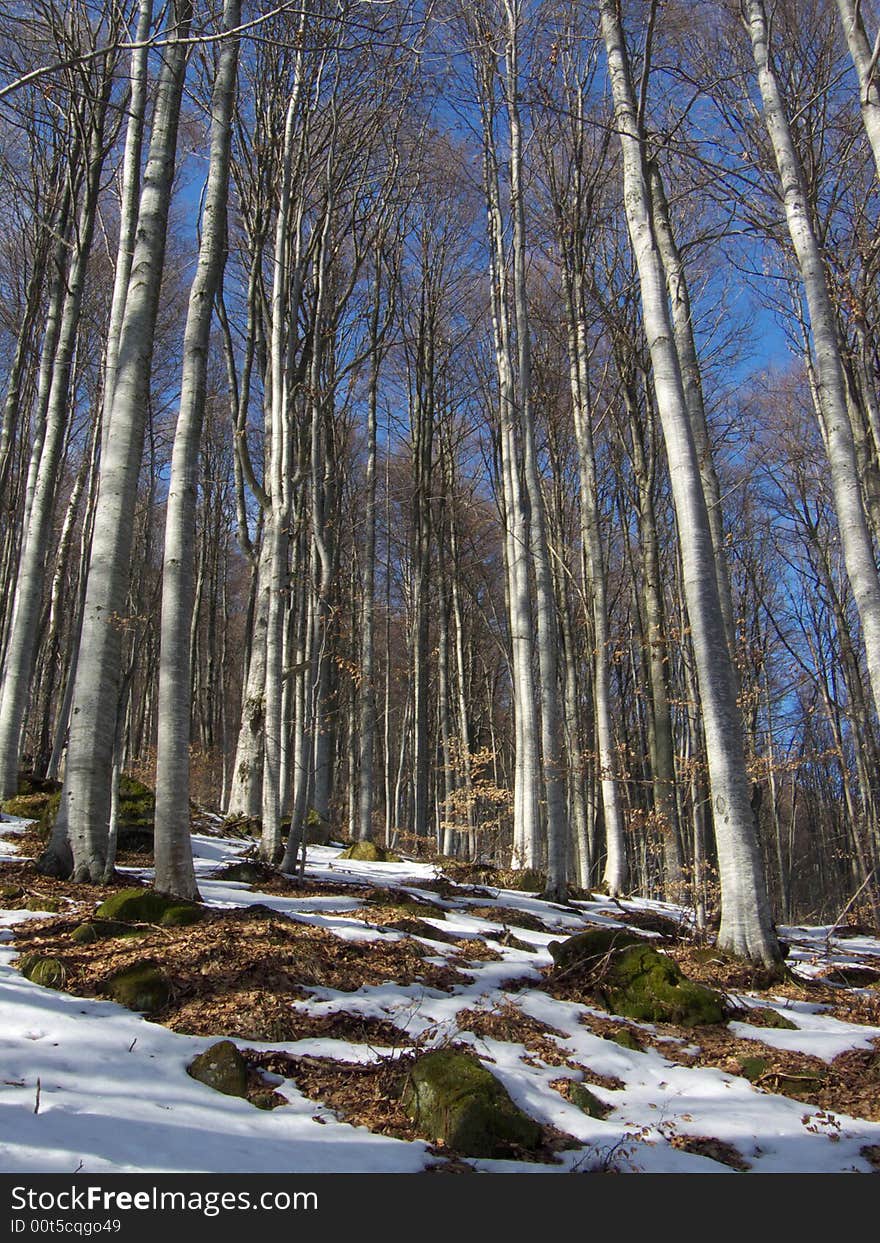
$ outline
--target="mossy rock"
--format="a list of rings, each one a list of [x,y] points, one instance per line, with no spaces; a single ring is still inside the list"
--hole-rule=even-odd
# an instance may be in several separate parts
[[[244,860],[239,862],[231,863],[225,866],[215,875],[214,879],[247,884],[256,884],[278,876],[272,868],[260,863]]]
[[[268,1089],[264,1091],[258,1091],[251,1093],[248,1097],[249,1101],[257,1108],[266,1111],[270,1111],[282,1106],[289,1105],[287,1099],[278,1093]]]
[[[413,1066],[404,1093],[403,1104],[421,1135],[465,1156],[490,1158],[535,1151],[541,1147],[543,1140],[542,1128],[515,1105],[504,1087],[472,1054],[451,1050],[437,1050],[420,1057]]]
[[[232,1041],[224,1040],[216,1043],[194,1058],[187,1068],[187,1073],[195,1079],[213,1089],[226,1095],[241,1097],[247,1097],[247,1065],[242,1055]]]
[[[102,933],[99,925],[92,922],[85,922],[74,929],[70,934],[71,940],[77,944],[90,944],[102,939]]]
[[[589,968],[597,965],[608,955],[628,947],[645,945],[645,940],[634,933],[622,928],[603,928],[590,929],[572,936],[561,942],[553,941],[547,945],[557,972],[568,971],[577,967]]]
[[[527,868],[501,873],[496,879],[501,887],[517,891],[541,893],[546,886],[546,876],[544,872],[534,868]]]
[[[820,1091],[824,1085],[826,1079],[822,1073],[810,1070],[801,1072],[797,1074],[788,1074],[780,1072],[770,1072],[767,1076],[766,1086],[770,1087],[774,1093],[799,1099],[805,1095],[810,1096]]]
[[[117,837],[117,853],[152,856],[154,848],[154,835],[152,821],[148,827],[129,827],[119,826]]]
[[[22,888],[18,886],[0,886],[0,903],[7,902],[16,901],[24,896],[24,892]]]
[[[672,1023],[688,1026],[721,1023],[724,1019],[724,1002],[720,993],[687,979],[673,959],[653,948],[642,939],[610,929],[599,929],[576,935],[563,943],[551,942],[549,948],[558,973],[580,967],[595,973],[595,979],[587,982],[612,1012],[639,1021]]]
[[[119,789],[120,799],[141,799],[154,800],[154,793],[147,785],[129,774],[122,773],[119,780]]]
[[[371,841],[361,841],[353,844],[340,853],[339,858],[370,862],[400,862],[402,858],[394,852],[387,850]]]
[[[138,852],[152,851],[154,833],[155,795],[142,783],[125,774],[120,777],[117,828],[117,849]],[[48,797],[40,817],[39,827],[40,835],[47,838],[55,822],[60,805],[61,793],[60,788]]]
[[[42,986],[55,989],[62,989],[66,982],[68,974],[65,964],[58,958],[36,954],[31,954],[22,959],[19,965],[19,969],[22,975],[33,982]]]
[[[750,1082],[754,1083],[761,1079],[768,1071],[770,1064],[767,1059],[757,1056],[747,1056],[739,1060],[740,1074]]]
[[[39,821],[53,796],[47,793],[31,793],[27,794],[20,794],[5,801],[2,806],[3,812],[7,815],[27,820]]]
[[[611,1112],[612,1107],[602,1102],[582,1083],[573,1083],[570,1089],[570,1100],[583,1112],[594,1119],[603,1119]]]
[[[640,1052],[644,1051],[643,1045],[638,1040],[630,1029],[626,1027],[619,1027],[609,1034],[610,1039],[622,1047],[631,1051]]]
[[[38,828],[38,835],[43,840],[48,839],[55,822],[61,802],[61,794],[60,789],[50,796],[43,809],[39,819]]]
[[[597,989],[614,1012],[640,1021],[673,1023],[685,1026],[719,1024],[725,1020],[723,996],[714,990],[687,979],[673,959],[647,946],[633,946],[614,953],[607,975]]]
[[[96,920],[119,924],[146,923],[176,926],[182,923],[194,923],[205,915],[195,904],[183,902],[180,898],[157,893],[152,889],[132,888],[119,891],[100,904],[95,913]],[[185,911],[187,918],[181,917]],[[108,935],[118,935],[117,931]]]
[[[310,808],[307,815],[304,833],[306,844],[325,846],[329,844],[332,834],[332,827],[329,821],[322,818],[316,809]]]
[[[166,909],[159,922],[162,927],[176,927],[189,926],[199,922],[206,918],[206,910],[192,903],[185,903],[181,902]]]
[[[60,899],[51,897],[32,896],[27,899],[24,904],[24,909],[37,912],[57,913],[63,909],[63,905]]]
[[[150,935],[151,929],[116,921],[95,919],[77,926],[71,933],[71,940],[78,944],[89,944],[101,940],[119,938],[136,938]]]
[[[131,1010],[150,1014],[159,1010],[168,1003],[171,991],[169,983],[156,964],[149,961],[135,964],[111,975],[101,986],[101,991],[113,1000]]]
[[[748,1009],[742,1022],[760,1027],[789,1030],[798,1030],[797,1025],[772,1007],[756,1007]]]
[[[441,908],[430,903],[423,903],[409,897],[400,895],[392,891],[388,893],[378,893],[370,896],[368,900],[369,905],[400,912],[401,914],[421,919],[427,916],[433,919],[446,919],[446,913]]]

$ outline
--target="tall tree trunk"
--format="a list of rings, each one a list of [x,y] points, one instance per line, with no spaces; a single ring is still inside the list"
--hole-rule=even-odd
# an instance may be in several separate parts
[[[722,892],[722,917],[718,945],[739,956],[768,964],[779,962],[780,952],[772,925],[761,856],[751,807],[733,665],[726,639],[709,521],[667,298],[666,275],[654,233],[644,158],[644,140],[638,117],[618,0],[600,0],[600,12],[624,168],[624,197],[627,221],[640,279],[644,324],[653,368],[655,392],[667,450],[682,557],[685,596],[692,634],[705,730]]]
[[[72,413],[70,395],[71,378],[104,157],[104,117],[109,97],[111,78],[108,65],[103,91],[91,128],[86,179],[77,225],[74,253],[67,280],[52,368],[39,461],[23,536],[10,632],[4,659],[0,705],[0,798],[10,797],[16,790],[21,739],[34,669],[39,628],[38,623],[52,533],[52,524],[63,448]]]
[[[130,570],[133,517],[149,399],[149,382],[176,154],[178,123],[187,56],[191,6],[189,0],[177,0],[160,78],[138,216],[137,237],[120,339],[118,368],[105,456],[102,461],[64,785],[58,815],[40,866],[45,871],[99,883],[105,875],[113,754],[120,685],[121,640]]]
[[[190,785],[191,655],[190,632],[194,611],[193,562],[202,425],[206,396],[210,329],[226,244],[226,208],[228,193],[232,117],[237,76],[238,40],[228,37],[222,44],[212,95],[209,167],[197,268],[191,288],[184,338],[180,406],[175,430],[166,514],[162,591],[155,824],[155,885],[158,891],[192,899],[198,896],[190,839]],[[228,33],[240,24],[241,0],[225,0],[222,29]]]
[[[530,551],[535,580],[538,661],[540,680],[542,772],[546,820],[547,860],[546,896],[556,901],[566,900],[569,839],[565,786],[566,764],[563,741],[558,672],[559,631],[549,549],[544,498],[538,463],[531,389],[531,344],[526,282],[526,248],[522,126],[518,101],[521,89],[519,70],[519,34],[522,17],[521,0],[504,0],[508,19],[506,102],[510,135],[510,208],[512,219],[513,272],[513,296],[518,356],[519,412],[521,422],[523,467],[530,508]]]
[[[576,302],[575,273],[568,273],[566,280],[571,389],[578,460],[580,491],[581,536],[589,580],[585,586],[592,606],[594,652],[592,672],[597,754],[606,844],[605,885],[610,896],[621,896],[626,886],[626,850],[612,718],[609,661],[608,613],[605,560],[602,544],[589,393],[590,389],[589,366],[585,316]]]
[[[879,175],[880,171],[880,85],[877,74],[877,48],[872,49],[864,25],[861,0],[836,0],[837,6],[847,43],[859,81],[859,98],[861,113]]]
[[[795,145],[790,123],[770,55],[767,22],[763,0],[748,0],[745,9],[763,105],[765,122],[775,156],[789,231],[803,282],[814,345],[816,386],[823,436],[831,470],[832,489],[846,567],[862,625],[867,662],[875,709],[880,711],[880,579],[862,500],[853,434],[847,406],[845,377],[842,368],[835,315],[828,287],[820,248],[811,219],[803,169]]]

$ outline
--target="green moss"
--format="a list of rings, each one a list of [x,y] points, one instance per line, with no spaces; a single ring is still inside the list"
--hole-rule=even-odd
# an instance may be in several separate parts
[[[50,796],[44,807],[39,820],[39,831],[41,836],[45,838],[48,837],[54,824],[60,806],[61,796],[61,792],[58,791]]]
[[[138,798],[151,800],[155,799],[153,793],[147,785],[132,776],[128,774],[121,774],[119,782],[119,793],[121,799],[134,799]]]
[[[539,1149],[543,1139],[541,1127],[517,1107],[499,1081],[472,1055],[458,1051],[437,1050],[422,1057],[414,1064],[404,1094],[404,1105],[420,1133],[430,1140],[439,1141],[462,1155],[477,1157],[499,1157]]]
[[[759,1080],[768,1070],[769,1066],[769,1062],[764,1058],[756,1056],[748,1056],[740,1059],[739,1064],[741,1075],[748,1080],[753,1083]]]
[[[216,1043],[194,1058],[187,1068],[187,1074],[217,1091],[227,1095],[245,1097],[247,1093],[247,1065],[243,1057],[233,1042],[227,1039]]]
[[[67,968],[59,958],[33,954],[27,956],[20,961],[19,968],[22,975],[33,982],[42,986],[57,989],[63,988],[67,979]]]
[[[179,898],[163,895],[149,889],[132,888],[119,891],[100,904],[95,913],[97,919],[127,923],[160,923],[168,910],[182,905]]]
[[[339,857],[352,860],[374,862],[401,862],[400,856],[395,853],[384,848],[371,841],[359,841],[342,851]]]
[[[609,1038],[619,1045],[632,1051],[643,1052],[643,1047],[630,1029],[626,1027],[620,1027],[610,1033]]]
[[[806,1070],[795,1074],[774,1073],[768,1078],[768,1086],[772,1082],[772,1090],[777,1094],[800,1098],[805,1095],[809,1096],[819,1091],[825,1083],[825,1077],[819,1072]]]
[[[30,793],[18,795],[5,801],[2,806],[2,810],[7,815],[27,820],[39,821],[42,815],[53,796],[47,793]]]
[[[197,905],[188,903],[180,903],[168,908],[164,913],[159,921],[161,926],[170,927],[188,926],[201,921],[206,917],[206,911]]]
[[[571,1102],[592,1118],[603,1119],[611,1112],[612,1107],[602,1102],[582,1083],[576,1083],[571,1086],[570,1093]]]
[[[245,860],[240,862],[228,864],[217,874],[215,879],[248,884],[256,884],[276,876],[274,870],[264,865]]]
[[[685,977],[674,960],[625,930],[595,929],[569,938],[564,942],[551,942],[549,947],[558,976],[581,969],[586,973],[586,986],[592,988],[613,1013],[641,1021],[674,1023],[686,1026],[721,1023],[724,1018],[723,998],[720,994]]]
[[[34,896],[27,899],[23,907],[28,910],[52,913],[57,913],[64,908],[59,898]]]
[[[101,987],[101,991],[113,1000],[132,1010],[147,1013],[152,1013],[160,1009],[168,1002],[170,995],[170,985],[157,966],[150,961],[133,965],[111,975]]]
[[[498,878],[502,883],[502,887],[519,891],[541,893],[546,886],[546,875],[540,870],[533,868],[527,868],[507,873]]]
[[[627,1017],[647,1022],[669,1022],[687,1026],[722,1023],[724,1019],[724,1005],[722,996],[714,990],[688,980],[673,959],[647,946],[633,946],[614,953],[607,976],[600,982],[598,990],[612,1010]]]
[[[0,902],[5,902],[16,901],[24,896],[24,892],[22,888],[18,886],[0,886]]]
[[[548,948],[558,972],[565,971],[581,966],[586,969],[597,965],[609,954],[628,947],[645,945],[645,940],[622,928],[595,928],[574,935],[561,942],[555,941],[549,943]]]
[[[756,1007],[749,1009],[743,1020],[746,1023],[761,1027],[789,1030],[798,1030],[797,1025],[772,1007]]]
[[[82,944],[94,943],[99,940],[118,938],[136,938],[150,935],[151,929],[110,920],[96,920],[84,923],[76,927],[71,934],[71,938],[75,943]]]
[[[332,831],[330,822],[322,818],[315,808],[310,808],[306,817],[305,834],[305,840],[307,844],[318,845],[326,845],[330,842]]]
[[[407,897],[392,892],[388,893],[381,892],[371,895],[368,901],[369,905],[400,912],[401,914],[419,918],[429,917],[435,919],[446,919],[446,914],[441,908],[428,903],[422,903]]]
[[[117,829],[119,850],[148,851],[152,849],[154,828],[155,796],[144,784],[124,774],[120,779],[120,792]],[[54,824],[60,805],[61,794],[59,789],[48,796],[40,818],[40,833],[44,838],[48,836]]]

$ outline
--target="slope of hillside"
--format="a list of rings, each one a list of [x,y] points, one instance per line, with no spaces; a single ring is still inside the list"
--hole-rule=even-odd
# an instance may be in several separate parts
[[[522,892],[454,883],[428,863],[356,863],[332,847],[310,847],[305,885],[256,870],[251,883],[218,875],[245,852],[247,842],[206,834],[195,838],[198,877],[207,917],[189,927],[138,927],[137,934],[82,943],[70,935],[112,890],[84,889],[39,877],[15,847],[25,824],[5,821],[0,861],[0,1017],[0,1169],[4,1172],[413,1172],[425,1170],[562,1173],[612,1169],[624,1172],[871,1172],[880,1154],[880,958],[880,942],[865,935],[829,937],[827,928],[783,928],[791,949],[786,980],[766,981],[681,938],[682,913],[654,902],[596,899],[557,906]],[[487,1159],[457,1152],[420,1133],[406,1110],[405,1087],[415,1059],[438,1047],[474,1053],[544,1132],[540,1148]],[[631,930],[676,959],[686,974],[723,991],[724,1021],[690,1027],[640,1021],[609,1012],[598,979],[556,965],[548,945],[595,927]],[[221,1038],[231,1038],[248,1063],[248,1096],[222,1095],[186,1073],[194,1057]],[[168,994],[149,1019],[103,997],[109,976],[135,963],[150,963],[168,981]],[[59,987],[48,988],[21,975],[25,954],[60,960]],[[149,882],[148,870],[120,869],[129,885]]]

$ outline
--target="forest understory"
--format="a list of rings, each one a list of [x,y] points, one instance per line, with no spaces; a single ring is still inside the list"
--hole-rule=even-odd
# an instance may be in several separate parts
[[[3,992],[0,998],[8,1058],[0,1099],[3,1169],[124,1171],[186,1168],[228,1172],[241,1135],[249,1136],[248,1167],[257,1170],[513,1171],[538,1165],[547,1172],[875,1170],[880,1167],[880,943],[850,915],[837,927],[779,929],[789,952],[782,972],[738,963],[694,935],[693,912],[660,903],[583,894],[562,905],[494,884],[484,867],[476,884],[442,861],[365,862],[345,857],[341,846],[310,847],[304,879],[286,877],[258,862],[253,846],[202,815],[194,844],[201,897],[196,922],[165,926],[159,918],[101,919],[101,903],[152,894],[148,855],[128,858],[110,886],[82,886],[41,876],[27,856],[40,842],[32,824],[5,824],[0,875]],[[538,1129],[527,1141],[467,1132],[438,1135],[412,1108],[410,1085],[420,1063],[439,1051],[479,1060]],[[572,964],[558,947],[583,932],[610,938],[611,963],[633,939],[678,964],[686,980],[711,991],[720,1008],[658,1022],[634,1019],[609,1008],[606,952]],[[157,1102],[180,1128],[195,1110],[210,1137],[204,1154],[170,1145],[159,1158],[148,1127],[139,1140],[145,1111],[154,1123]],[[145,968],[162,981],[143,1018],[113,1002],[113,981]],[[185,1069],[226,1039],[242,1059],[219,1089],[188,1077]],[[118,1118],[119,1074],[131,1075],[134,1099]],[[314,1131],[330,1128],[339,1150]],[[76,932],[97,927],[94,941]],[[142,1096],[141,1073],[153,1084]]]

